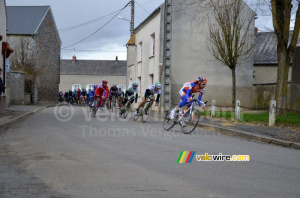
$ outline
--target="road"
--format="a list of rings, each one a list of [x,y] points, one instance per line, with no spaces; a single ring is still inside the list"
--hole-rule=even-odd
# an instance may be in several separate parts
[[[47,108],[27,118],[5,131],[0,132],[0,197],[56,197],[83,197],[87,198],[116,197],[213,197],[299,197],[300,191],[299,185],[300,171],[300,151],[296,150],[253,142],[223,135],[209,130],[199,128],[190,135],[183,135],[178,125],[171,131],[163,131],[161,120],[153,119],[144,124],[128,120],[119,120],[115,114],[107,114],[103,112],[95,118],[88,117],[88,111],[76,106],[68,110],[66,106],[57,108]],[[175,163],[181,151],[195,151],[198,155],[207,153],[216,155],[220,153],[231,155],[250,155],[250,162],[199,162],[194,159],[191,164]]]

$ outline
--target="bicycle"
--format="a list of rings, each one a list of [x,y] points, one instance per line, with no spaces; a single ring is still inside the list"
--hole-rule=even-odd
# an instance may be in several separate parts
[[[120,119],[123,115],[123,118],[126,118],[131,110],[131,100],[134,100],[135,98],[136,97],[131,97],[133,98],[128,99],[127,103],[124,105],[123,110],[121,107],[119,115]]]
[[[182,128],[184,134],[189,134],[195,129],[199,122],[200,118],[200,111],[195,108],[198,104],[198,100],[193,98],[195,96],[191,96],[193,100],[186,105],[185,106],[191,105],[190,106],[186,111],[182,111],[181,109],[178,109],[175,113],[174,119],[170,119],[170,115],[171,111],[175,109],[176,108],[174,108],[168,112],[164,119],[163,126],[166,131],[168,131],[173,128],[176,124],[180,124]],[[205,104],[208,102],[206,101],[204,104]]]
[[[92,111],[91,116],[94,117],[96,116],[96,113],[99,108],[99,104],[100,98],[96,98],[98,99],[94,102],[94,106],[90,107],[92,108]]]
[[[113,110],[116,106],[116,98],[115,94],[113,94],[111,99],[110,102],[110,107],[113,113]]]
[[[85,107],[86,103],[86,97],[85,96],[81,96],[81,106]]]
[[[138,121],[139,117],[141,117],[141,122],[144,123],[148,120],[152,111],[151,104],[154,100],[154,96],[152,95],[147,99],[146,100],[144,104],[139,110],[139,113],[138,114],[134,116],[134,120],[137,121]],[[143,110],[140,111],[140,109],[141,109]]]

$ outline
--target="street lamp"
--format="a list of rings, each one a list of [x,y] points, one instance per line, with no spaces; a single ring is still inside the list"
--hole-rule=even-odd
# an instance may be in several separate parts
[[[120,16],[118,16],[119,19],[129,21],[127,22],[131,22],[131,21]]]
[[[126,87],[128,87],[128,81],[127,83],[128,79],[128,51],[127,54],[127,58],[126,73]],[[120,16],[118,16],[118,19],[124,20],[129,22],[130,24],[130,37],[129,37],[130,39],[132,35],[131,32],[131,21]]]

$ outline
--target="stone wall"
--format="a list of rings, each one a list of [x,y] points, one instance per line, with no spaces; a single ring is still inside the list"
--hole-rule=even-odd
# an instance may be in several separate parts
[[[298,47],[297,48],[294,56],[293,65],[292,77],[291,90],[291,105],[293,109],[300,110],[300,46]]]
[[[10,87],[10,105],[23,105],[24,103],[24,96],[25,78],[25,74],[23,73],[11,71],[10,74],[10,83],[9,81]]]
[[[60,74],[60,52],[61,42],[54,19],[51,9],[50,9],[43,21],[36,34],[34,38],[35,42],[34,57],[34,65],[37,70],[39,74],[34,81],[34,103],[57,103],[57,96],[59,92]]]

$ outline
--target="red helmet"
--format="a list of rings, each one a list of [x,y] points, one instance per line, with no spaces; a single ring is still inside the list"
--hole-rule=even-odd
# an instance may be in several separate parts
[[[108,81],[107,80],[103,80],[102,83],[103,84],[108,84]]]

